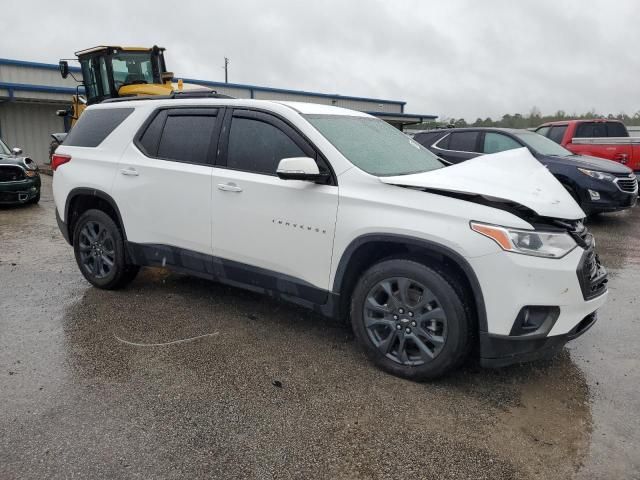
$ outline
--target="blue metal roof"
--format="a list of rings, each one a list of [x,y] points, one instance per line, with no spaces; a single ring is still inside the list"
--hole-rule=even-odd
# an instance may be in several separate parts
[[[333,94],[329,94],[297,90],[267,87],[246,84],[228,83],[204,80],[182,78],[186,82],[195,83],[208,86],[246,89],[250,91],[255,91],[312,96],[314,97],[347,100],[362,101],[400,105],[403,106],[407,103],[402,101],[391,100]],[[19,60],[3,58],[0,58],[0,65],[6,65],[53,70],[59,70],[58,64],[52,64]],[[80,72],[81,68],[69,66],[69,70],[73,72]]]
[[[18,66],[30,68],[37,68],[53,70],[59,70],[59,64],[52,64],[19,60],[12,59],[0,58],[0,65],[5,65]],[[80,67],[69,66],[69,70],[75,72],[79,72],[81,71]]]

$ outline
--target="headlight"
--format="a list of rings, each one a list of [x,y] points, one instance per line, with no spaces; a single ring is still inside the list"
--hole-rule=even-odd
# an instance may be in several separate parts
[[[582,173],[598,180],[603,180],[614,181],[615,177],[612,175],[603,172],[590,170],[581,168],[577,169]]]
[[[502,227],[471,222],[470,227],[478,233],[492,239],[505,251],[548,258],[560,258],[565,256],[577,246],[576,242],[568,233],[548,232],[529,230],[510,229]]]
[[[38,171],[34,170],[26,170],[25,173],[27,177],[34,177],[38,176]]]

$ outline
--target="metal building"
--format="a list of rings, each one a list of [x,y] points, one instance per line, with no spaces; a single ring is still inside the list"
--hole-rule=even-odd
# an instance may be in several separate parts
[[[79,84],[70,76],[66,79],[62,78],[59,72],[58,65],[0,58],[0,135],[10,147],[19,146],[38,163],[42,164],[48,161],[48,152],[50,140],[49,133],[64,132],[66,128],[63,118],[56,116],[56,111],[67,107],[70,103],[71,95],[75,94]],[[183,78],[185,82],[200,84],[212,88],[221,93],[240,98],[249,98],[308,102],[339,106],[369,113],[378,117],[399,128],[437,118],[435,115],[408,114],[404,112],[406,101],[388,100],[293,90]],[[69,68],[77,79],[81,79],[80,68]]]

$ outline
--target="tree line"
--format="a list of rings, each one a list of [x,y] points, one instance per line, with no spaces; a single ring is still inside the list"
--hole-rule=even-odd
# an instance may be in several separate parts
[[[640,126],[640,110],[631,116],[625,113],[603,115],[592,110],[582,114],[568,114],[564,111],[560,110],[553,114],[549,115],[542,115],[538,108],[533,107],[528,114],[523,114],[519,113],[502,115],[502,118],[495,120],[490,117],[484,118],[478,118],[472,123],[468,123],[465,119],[447,118],[437,121],[426,122],[412,127],[420,129],[439,128],[454,126],[459,128],[466,127],[498,127],[522,129],[533,128],[547,122],[575,119],[584,119],[603,118],[619,120],[628,126]]]

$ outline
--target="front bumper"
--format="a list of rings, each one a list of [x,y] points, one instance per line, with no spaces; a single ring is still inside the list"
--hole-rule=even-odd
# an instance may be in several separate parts
[[[0,204],[6,205],[21,204],[29,202],[39,194],[41,185],[41,181],[39,176],[28,178],[23,180],[7,182],[0,182]]]
[[[615,182],[589,179],[582,185],[583,189],[580,193],[581,197],[581,205],[585,213],[589,214],[620,211],[630,208],[636,205],[638,197],[638,190],[632,191],[627,191],[620,189]],[[600,199],[593,199],[588,190],[598,193]],[[626,178],[616,180],[627,180]]]
[[[483,367],[496,368],[551,357],[560,351],[567,342],[580,336],[592,327],[597,320],[597,313],[593,312],[580,321],[570,332],[560,335],[533,338],[493,335],[486,333],[480,333],[480,348],[481,354],[480,363]]]
[[[586,230],[582,230],[580,236],[582,243],[561,259],[550,259],[504,252],[468,259],[478,278],[483,293],[487,316],[487,326],[480,329],[480,356],[482,365],[498,366],[525,361],[557,351],[569,340],[584,332],[595,320],[595,312],[605,303],[607,296],[607,272],[600,264],[594,249],[593,237]],[[536,330],[535,335],[522,333],[520,312],[532,309],[554,311],[553,321],[547,322],[544,329]]]

